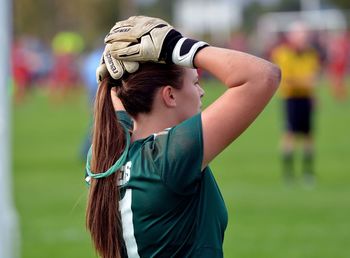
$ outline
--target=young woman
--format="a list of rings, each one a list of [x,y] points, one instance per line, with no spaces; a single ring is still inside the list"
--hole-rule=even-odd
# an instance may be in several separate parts
[[[87,181],[91,182],[87,211],[87,226],[90,231],[94,245],[99,255],[106,258],[125,257],[223,257],[222,246],[227,220],[227,211],[222,197],[209,166],[210,162],[244,131],[264,108],[278,87],[280,76],[279,68],[264,60],[238,51],[212,47],[203,42],[184,38],[168,24],[160,19],[137,16],[116,24],[106,38],[106,47],[101,65],[98,69],[99,87],[96,98],[93,143],[87,162]],[[220,80],[227,88],[226,92],[206,109],[201,112],[201,102],[204,92],[199,83],[197,72],[193,67],[204,69]]]

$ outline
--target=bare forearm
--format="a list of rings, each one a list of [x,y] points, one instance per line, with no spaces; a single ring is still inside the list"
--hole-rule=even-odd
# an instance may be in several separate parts
[[[278,85],[280,74],[279,69],[271,63],[265,60],[243,52],[215,47],[206,47],[197,53],[194,61],[196,66],[205,70],[206,70],[212,74],[225,84],[228,88],[239,86],[248,83],[252,83],[256,85],[262,84],[265,78],[270,77],[270,84],[273,80],[276,86]]]
[[[221,48],[208,47],[199,51],[195,58],[195,65],[208,71],[225,84],[228,88],[224,94],[202,112],[202,118],[204,149],[204,155],[202,167],[208,165],[210,161],[240,135],[254,120],[267,104],[273,95],[277,88],[280,80],[280,70],[274,65],[264,60],[245,53]]]

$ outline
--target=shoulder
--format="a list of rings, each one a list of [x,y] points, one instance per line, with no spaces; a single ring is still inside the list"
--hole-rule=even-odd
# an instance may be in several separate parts
[[[164,131],[158,132],[153,134],[153,137],[150,137],[151,145],[153,149],[166,154],[163,158],[169,158],[167,155],[171,154],[173,159],[175,155],[181,156],[185,153],[194,148],[202,149],[203,144],[202,141],[202,126],[201,113],[199,113],[173,127],[162,130]]]
[[[147,157],[151,158],[156,170],[160,173],[161,178],[166,185],[175,192],[183,194],[193,193],[197,189],[196,185],[201,175],[201,169],[203,158],[203,144],[202,133],[201,114],[198,114],[190,118],[171,128],[162,131],[150,136],[148,141],[144,143],[142,150],[142,154],[147,160]]]
[[[160,170],[165,171],[175,167],[179,163],[188,163],[185,161],[193,162],[194,159],[198,160],[198,163],[202,162],[203,150],[202,125],[201,120],[201,113],[200,113],[192,117],[171,128],[167,128],[161,131],[148,136],[147,138],[133,142],[129,151],[130,155],[133,153],[140,153],[144,160],[154,163]]]

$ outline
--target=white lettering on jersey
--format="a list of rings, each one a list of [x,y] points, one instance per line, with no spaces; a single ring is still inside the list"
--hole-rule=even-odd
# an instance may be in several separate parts
[[[118,186],[120,186],[124,185],[130,180],[131,170],[132,162],[130,161],[128,161],[125,165],[121,167],[118,180]]]

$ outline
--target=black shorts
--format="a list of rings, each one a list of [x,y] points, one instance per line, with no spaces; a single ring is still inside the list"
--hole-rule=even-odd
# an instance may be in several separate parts
[[[292,98],[285,100],[285,108],[286,128],[289,132],[298,133],[308,134],[311,132],[313,107],[312,106],[312,98]]]

